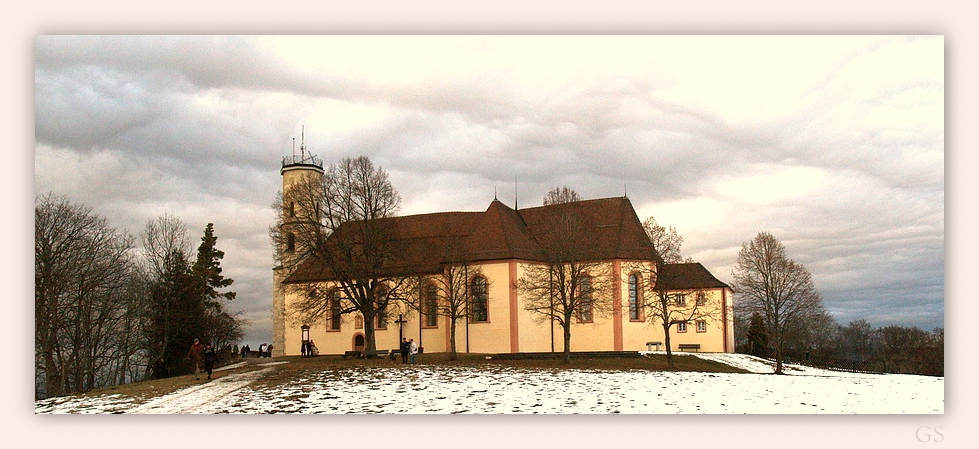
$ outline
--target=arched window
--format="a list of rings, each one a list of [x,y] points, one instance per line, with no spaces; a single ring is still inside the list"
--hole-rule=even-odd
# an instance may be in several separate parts
[[[286,251],[287,251],[291,252],[295,250],[295,235],[291,232],[287,232],[286,235]]]
[[[424,316],[424,326],[431,328],[437,327],[438,309],[438,290],[436,286],[432,284],[428,284],[423,288],[422,303],[422,312]]]
[[[640,321],[640,315],[639,302],[640,294],[639,275],[635,274],[631,274],[628,278],[628,293],[629,315],[629,319],[633,321]]]
[[[579,285],[578,306],[578,317],[581,322],[593,322],[592,295],[592,282],[591,277],[581,277]]]
[[[481,276],[477,276],[472,279],[470,320],[474,322],[484,322],[488,321],[488,294],[486,277]]]

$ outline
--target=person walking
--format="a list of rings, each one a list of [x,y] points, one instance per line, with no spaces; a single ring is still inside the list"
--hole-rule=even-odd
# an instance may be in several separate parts
[[[203,354],[204,368],[207,373],[207,378],[209,381],[212,377],[212,372],[217,361],[217,356],[216,352],[212,346],[208,342],[204,348]]]
[[[260,358],[264,358],[265,356],[266,345],[265,343],[261,343],[258,350],[258,357]]]
[[[199,341],[199,339],[195,338],[193,343],[191,346],[188,354],[188,358],[192,364],[196,380],[200,379],[199,375],[201,368],[202,358],[204,347]]]
[[[301,358],[306,358],[308,353],[308,341],[304,339],[301,343]]]
[[[408,363],[408,357],[410,349],[410,346],[406,338],[402,338],[400,345],[400,352],[403,364]]]
[[[409,356],[410,364],[415,364],[416,359],[416,355],[418,352],[418,346],[414,341],[412,338],[410,341],[409,339]]]

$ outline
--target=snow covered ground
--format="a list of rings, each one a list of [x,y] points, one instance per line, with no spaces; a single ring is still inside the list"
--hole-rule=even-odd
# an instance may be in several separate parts
[[[354,368],[321,372],[271,389],[252,388],[253,382],[282,362],[268,363],[254,371],[232,374],[141,403],[116,394],[91,398],[54,398],[35,402],[35,414],[88,413],[186,414],[341,413],[386,414],[738,414],[944,414],[944,378],[922,376],[843,373],[789,365],[785,376],[769,375],[773,368],[764,360],[738,354],[681,354],[720,361],[759,374],[531,369],[501,367],[475,368],[415,365],[386,368]]]

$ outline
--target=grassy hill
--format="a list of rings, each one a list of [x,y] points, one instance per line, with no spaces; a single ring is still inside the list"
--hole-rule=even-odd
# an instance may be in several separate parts
[[[517,359],[500,358],[487,354],[459,354],[459,361],[449,361],[447,353],[418,354],[416,362],[420,365],[435,366],[498,367],[502,366],[529,369],[556,370],[570,369],[587,370],[614,370],[677,371],[721,373],[742,373],[747,372],[728,365],[689,356],[674,356],[675,370],[669,370],[665,355],[653,355],[646,357],[604,357],[592,354],[575,355],[570,364],[564,364],[559,357],[550,357],[539,354]],[[376,367],[395,368],[403,366],[399,356],[396,361],[385,358],[369,359],[342,358],[338,356],[321,356],[313,358],[303,358],[296,356],[271,358],[248,358],[242,366],[232,367],[243,360],[226,360],[224,369],[214,372],[214,378],[219,378],[230,374],[261,369],[273,364],[274,369],[255,383],[255,387],[273,387],[290,382],[296,378],[314,372],[345,369],[353,367]],[[141,402],[204,382],[195,380],[193,374],[165,379],[151,380],[90,391],[78,396],[96,396],[108,394],[116,394],[134,398]]]

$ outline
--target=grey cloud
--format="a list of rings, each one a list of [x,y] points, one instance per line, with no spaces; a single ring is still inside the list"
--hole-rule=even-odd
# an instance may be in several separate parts
[[[754,104],[744,104],[740,114],[715,108],[710,99],[687,99],[674,93],[686,72],[670,71],[699,57],[671,51],[683,38],[574,37],[567,40],[581,47],[572,52],[560,37],[545,37],[522,51],[520,38],[411,38],[414,48],[402,55],[383,53],[384,38],[345,37],[323,38],[299,60],[280,56],[273,48],[249,37],[153,36],[41,36],[35,45],[35,188],[66,194],[136,228],[165,211],[181,216],[195,234],[208,220],[216,223],[240,297],[233,303],[252,320],[250,339],[270,332],[268,278],[270,205],[280,187],[277,165],[304,124],[308,149],[329,163],[345,156],[366,155],[389,171],[404,200],[404,213],[484,209],[495,195],[512,206],[515,186],[521,207],[538,205],[548,188],[568,184],[588,198],[628,194],[639,211],[658,216],[657,206],[714,197],[714,209],[698,211],[709,227],[680,229],[689,253],[727,282],[741,244],[760,231],[771,231],[788,243],[790,255],[811,268],[832,312],[857,317],[887,303],[887,316],[923,317],[940,324],[943,298],[944,176],[943,82],[912,70],[865,77],[860,71],[897,50],[941,54],[941,38],[908,43],[899,37],[862,40],[837,55],[807,60],[815,71],[794,97],[752,116]],[[763,203],[718,190],[720,181],[789,168],[804,167],[831,174],[809,197]],[[735,57],[714,61],[717,79],[704,78],[704,88],[718,89],[727,75],[750,79],[754,66],[732,67]],[[639,54],[627,54],[617,46],[635,40],[648,45]],[[340,125],[358,108],[373,111],[369,118]],[[429,64],[403,70],[393,63],[418,60]],[[496,59],[451,59],[468,52]],[[788,67],[759,77],[776,80]],[[744,61],[765,61],[767,57],[749,55]],[[907,288],[887,291],[889,281]],[[823,41],[801,39],[816,49]]]

